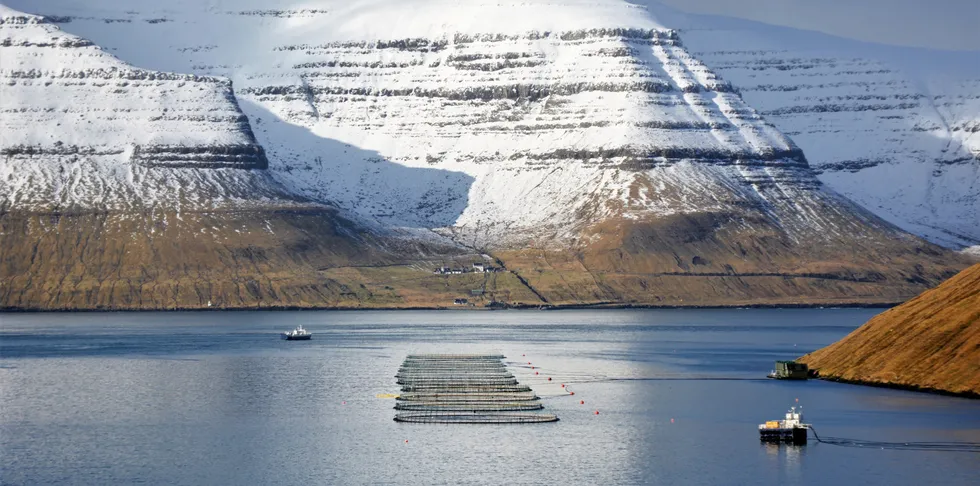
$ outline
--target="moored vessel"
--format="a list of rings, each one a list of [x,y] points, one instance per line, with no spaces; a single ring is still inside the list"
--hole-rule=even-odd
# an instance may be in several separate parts
[[[297,328],[291,331],[287,331],[280,334],[283,340],[310,340],[312,337],[312,333],[304,329],[302,325],[298,325]]]
[[[760,436],[760,440],[764,442],[789,443],[796,445],[805,445],[807,442],[807,436],[810,425],[803,423],[803,419],[802,406],[798,409],[794,405],[785,415],[785,419],[768,421],[758,426]]]

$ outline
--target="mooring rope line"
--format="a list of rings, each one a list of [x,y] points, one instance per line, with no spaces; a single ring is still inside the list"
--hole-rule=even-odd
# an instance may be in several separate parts
[[[969,452],[980,453],[980,442],[960,442],[950,441],[946,442],[942,441],[932,442],[896,442],[876,441],[837,437],[829,437],[821,438],[813,426],[809,426],[809,430],[813,432],[814,436],[819,443],[844,447],[865,448],[873,448],[893,450],[935,451],[946,452]]]

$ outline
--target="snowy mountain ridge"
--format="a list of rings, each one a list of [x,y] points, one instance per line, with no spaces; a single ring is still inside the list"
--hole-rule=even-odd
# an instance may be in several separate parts
[[[247,119],[239,108],[228,78],[149,71],[126,65],[88,40],[66,33],[41,17],[20,13],[5,7],[0,12],[0,36],[3,54],[0,58],[0,107],[3,113],[0,125],[0,187],[6,208],[111,209],[150,207],[162,202],[170,206],[212,204],[222,200],[245,200],[286,194],[275,182],[249,171],[196,170],[222,168],[249,169],[268,166],[263,148],[256,143]]]
[[[814,172],[808,153],[769,119],[806,126],[823,112],[747,102],[746,79],[683,18],[648,7],[611,0],[553,2],[311,1],[291,5],[265,0],[153,3],[141,0],[5,0],[0,31],[0,308],[47,309],[312,308],[439,307],[465,295],[478,305],[826,305],[899,302],[967,266],[969,258],[917,239],[830,189],[814,174],[863,174],[867,167],[823,165]],[[496,272],[442,275],[432,268],[470,266],[473,260],[495,262]],[[901,101],[889,117],[915,116],[911,102]],[[888,184],[868,183],[865,193],[888,196]],[[968,219],[971,211],[946,201],[957,218]],[[746,57],[752,72],[766,68],[759,58]],[[932,219],[939,231],[953,233],[944,218]],[[950,101],[951,110],[967,107],[969,97]],[[949,196],[938,183],[931,204]],[[734,74],[723,78],[706,58]],[[857,107],[850,97],[836,104]]]
[[[710,211],[739,213],[754,207],[786,219],[786,229],[818,233],[834,226],[823,211],[799,209],[836,196],[821,189],[807,160],[829,187],[856,199],[894,223],[954,246],[980,241],[969,221],[976,221],[978,194],[971,84],[943,105],[962,114],[942,135],[934,122],[921,132],[948,146],[946,152],[922,148],[928,140],[909,148],[883,127],[905,125],[907,113],[919,120],[918,95],[899,92],[860,94],[861,89],[888,89],[901,81],[873,82],[884,70],[865,60],[798,82],[798,78],[815,72],[787,46],[781,59],[771,47],[752,51],[744,44],[773,42],[750,32],[731,40],[719,26],[662,7],[614,1],[516,2],[306,2],[295,7],[265,0],[238,2],[175,2],[162,9],[142,2],[49,0],[25,3],[13,0],[10,5],[44,14],[64,28],[92,39],[139,67],[232,78],[236,97],[269,161],[269,175],[296,194],[335,205],[370,225],[431,229],[481,247],[508,238],[575,239],[585,227],[610,218],[638,219]],[[851,120],[828,121],[827,113],[858,114]],[[817,92],[803,101],[792,97],[812,85]],[[915,170],[919,177],[895,177],[895,159],[905,174]],[[932,153],[952,162],[933,168]],[[170,151],[159,158],[179,161],[183,156]],[[822,65],[841,66],[839,58],[827,57]],[[838,143],[851,135],[858,143]],[[782,133],[803,142],[802,149]]]

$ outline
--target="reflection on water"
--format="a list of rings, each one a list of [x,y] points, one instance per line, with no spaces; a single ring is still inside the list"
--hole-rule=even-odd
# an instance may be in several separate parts
[[[0,314],[0,450],[3,458],[0,482],[7,484],[96,484],[145,482],[175,484],[487,484],[843,484],[862,483],[927,484],[940,469],[945,484],[968,484],[980,474],[976,454],[852,449],[815,443],[802,447],[758,443],[757,423],[780,416],[798,397],[821,434],[885,441],[980,441],[980,405],[975,401],[821,382],[780,382],[762,379],[774,360],[791,358],[837,340],[875,312],[866,310],[447,312],[280,312],[101,314]],[[394,402],[378,396],[399,391],[393,376],[406,354],[424,352],[500,352],[521,383],[530,384],[561,422],[529,426],[399,424],[392,421]],[[282,342],[277,333],[301,324],[316,334],[310,342]]]
[[[803,464],[806,458],[807,446],[783,444],[762,443],[761,447],[765,450],[770,468],[777,470],[782,482],[788,482],[791,484],[796,484],[800,483],[802,478]]]

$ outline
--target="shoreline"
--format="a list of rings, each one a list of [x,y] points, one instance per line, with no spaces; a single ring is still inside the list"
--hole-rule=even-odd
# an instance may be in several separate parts
[[[667,305],[610,303],[541,305],[506,305],[498,307],[477,306],[400,306],[384,307],[342,306],[272,306],[250,307],[215,307],[141,308],[63,308],[55,309],[36,307],[20,307],[14,306],[0,307],[0,313],[62,313],[85,312],[212,312],[227,311],[231,312],[248,311],[411,311],[415,310],[438,311],[489,311],[512,310],[539,310],[550,311],[575,310],[670,309],[816,309],[853,308],[886,309],[897,306],[903,302],[880,302],[876,303],[846,302],[840,303],[725,304],[711,305]]]
[[[911,384],[905,384],[881,382],[853,379],[848,379],[835,376],[820,376],[818,371],[817,379],[825,381],[857,386],[865,386],[879,388],[884,388],[916,392],[936,395],[947,396],[976,400],[980,400],[980,393],[971,391],[959,392],[955,392],[938,388],[928,387]]]

